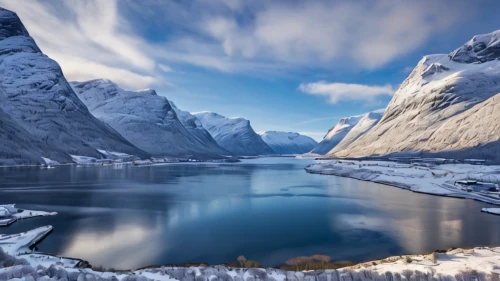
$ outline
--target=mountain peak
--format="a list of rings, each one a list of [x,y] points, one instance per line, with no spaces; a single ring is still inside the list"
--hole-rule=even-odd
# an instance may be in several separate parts
[[[0,7],[0,40],[7,39],[5,38],[16,36],[30,36],[28,32],[15,12],[10,11]]]

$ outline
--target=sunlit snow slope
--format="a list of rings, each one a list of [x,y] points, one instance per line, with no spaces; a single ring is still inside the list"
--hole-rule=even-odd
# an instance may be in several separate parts
[[[342,150],[334,152],[335,156],[360,156],[393,154],[406,155],[410,154],[431,155],[439,155],[459,158],[466,157],[477,157],[498,161],[500,157],[499,95],[500,91],[500,31],[477,36],[449,55],[433,55],[425,56],[401,85],[388,106],[381,120],[375,127]]]

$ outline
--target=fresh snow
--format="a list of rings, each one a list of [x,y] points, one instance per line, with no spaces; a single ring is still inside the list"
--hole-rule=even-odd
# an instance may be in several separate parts
[[[482,208],[482,210],[480,211],[484,212],[497,215],[500,215],[500,208]]]
[[[44,238],[53,230],[53,226],[46,226],[38,228],[22,233],[18,234],[4,235],[0,234],[0,245],[6,254],[15,255],[23,254],[31,252],[30,247],[36,244]]]
[[[6,205],[0,205],[0,226],[6,226],[11,224],[19,220],[43,216],[53,216],[58,214],[55,212],[50,212],[31,210],[19,209],[15,207],[15,204],[8,204]]]
[[[500,92],[500,53],[498,49],[500,30],[489,34],[477,36],[462,47],[449,55],[428,55],[422,59],[396,92],[378,124],[351,144],[341,149],[335,150],[333,154],[338,157],[358,157],[374,155],[415,155],[461,159],[466,158],[480,158],[500,162]]]
[[[200,112],[192,114],[196,116],[203,126],[211,135],[221,147],[230,152],[237,155],[249,156],[274,154],[274,152],[270,146],[264,142],[260,136],[254,131],[250,124],[250,121],[242,118],[228,118],[213,112]]]
[[[307,136],[302,135],[298,133],[290,132],[267,131],[265,132],[260,132],[258,133],[261,137],[263,141],[267,143],[273,150],[276,154],[301,154],[306,153],[312,150],[318,143],[313,139]]]

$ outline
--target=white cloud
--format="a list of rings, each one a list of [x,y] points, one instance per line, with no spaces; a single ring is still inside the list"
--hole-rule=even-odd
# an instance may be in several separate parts
[[[236,20],[237,15],[233,14],[220,16],[207,17],[200,25],[205,27],[206,32],[217,40],[221,48],[227,56],[236,57],[240,56],[249,59],[263,59],[298,64],[306,64],[318,66],[337,62],[350,63],[366,69],[377,68],[400,56],[411,52],[423,44],[434,33],[449,27],[461,17],[454,8],[442,13],[446,1],[400,1],[382,0],[380,1],[339,1],[335,2],[319,1],[285,2],[287,5],[268,2],[252,13],[255,21],[240,23]]]
[[[156,63],[154,57],[146,52],[150,48],[145,40],[133,34],[129,29],[128,23],[119,17],[116,0],[109,0],[45,2],[32,0],[16,1],[0,0],[0,6],[15,11],[19,16],[24,24],[43,52],[59,63],[65,75],[68,80],[86,80],[100,78],[108,78],[125,87],[132,88],[142,88],[157,84],[164,83],[154,72]]]
[[[376,97],[381,95],[392,96],[396,90],[390,85],[379,86],[373,85],[352,84],[340,83],[329,83],[322,81],[313,83],[302,84],[298,87],[301,91],[308,94],[317,95],[328,97],[330,103],[334,104],[342,100],[372,100]]]
[[[431,0],[413,1],[382,0],[378,1],[273,1],[211,0],[177,1],[90,0],[86,1],[62,0],[46,1],[26,0],[20,1],[0,0],[0,6],[17,12],[32,35],[45,53],[59,62],[70,80],[76,77],[99,78],[109,74],[106,69],[121,69],[131,75],[142,78],[133,83],[145,87],[164,82],[157,71],[166,71],[161,65],[186,64],[226,72],[268,76],[282,75],[304,67],[374,69],[415,50],[437,32],[445,30],[464,16],[456,11],[460,5],[451,0],[435,1]],[[83,60],[100,66],[101,71],[80,73],[74,65]],[[154,44],[140,35],[142,29],[151,32],[152,28],[158,34],[165,35],[163,39],[156,38]]]

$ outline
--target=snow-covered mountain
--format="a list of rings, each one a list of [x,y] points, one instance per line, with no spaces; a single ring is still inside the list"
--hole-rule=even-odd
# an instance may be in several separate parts
[[[210,112],[201,112],[192,114],[196,116],[203,126],[212,136],[221,147],[228,151],[237,155],[248,155],[246,156],[273,154],[274,152],[270,146],[264,142],[260,136],[254,131],[250,124],[250,121],[242,118],[227,118],[218,114]]]
[[[89,156],[99,158],[104,157],[96,149],[100,149],[121,152],[145,157],[146,153],[135,147],[119,134],[91,115],[87,108],[77,97],[66,80],[58,64],[42,53],[21,22],[17,15],[13,12],[0,8],[0,100],[1,98],[0,108],[17,124],[36,139],[45,144],[43,149],[56,148],[69,154]],[[68,161],[66,154],[55,153],[53,161]]]
[[[492,33],[476,36],[464,45],[448,55],[430,55],[424,57],[394,95],[381,120],[375,127],[341,151],[334,152],[338,156],[357,156],[399,154],[441,155],[460,158],[465,157],[480,157],[499,161],[500,157],[499,99],[500,85],[500,30]]]
[[[378,123],[382,117],[385,109],[382,109],[370,112],[363,115],[359,121],[332,150],[327,153],[334,153],[343,149],[344,149],[374,127]]]
[[[94,116],[106,123],[121,134],[134,145],[154,156],[215,156],[225,152],[219,147],[209,142],[207,143],[195,137],[186,129],[178,118],[176,112],[167,99],[159,95],[153,90],[125,91],[109,80],[99,79],[83,82],[71,82],[71,86],[80,98],[87,106]],[[184,114],[184,122],[190,123]],[[192,124],[191,129],[197,124]]]
[[[172,101],[168,101],[175,112],[178,118],[182,124],[187,130],[192,135],[199,140],[208,148],[213,152],[211,153],[217,153],[223,155],[228,155],[232,153],[230,153],[219,146],[215,140],[210,134],[202,125],[198,118],[190,113],[189,112],[180,110]]]
[[[340,119],[340,121],[333,127],[329,130],[321,142],[310,152],[316,154],[320,154],[324,155],[331,151],[336,145],[342,141],[342,140],[363,117],[363,115],[356,115],[358,116],[353,116]]]
[[[264,132],[260,132],[258,133],[261,137],[263,141],[267,143],[273,150],[276,154],[301,154],[306,153],[310,151],[315,148],[318,143],[313,139],[307,136],[302,135],[298,133],[291,132],[269,131]]]

